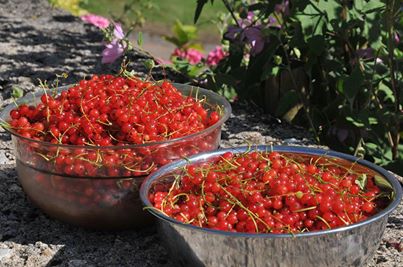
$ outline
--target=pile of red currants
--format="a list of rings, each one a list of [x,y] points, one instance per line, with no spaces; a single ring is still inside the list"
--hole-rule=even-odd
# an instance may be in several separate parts
[[[168,81],[158,82],[143,81],[135,77],[120,77],[109,75],[94,75],[91,79],[82,81],[66,90],[59,92],[50,89],[45,91],[37,105],[21,104],[10,112],[9,128],[27,141],[17,149],[21,162],[29,162],[36,168],[68,176],[91,177],[123,177],[142,176],[175,159],[216,148],[220,129],[185,142],[181,138],[200,132],[217,123],[222,116],[219,106],[209,105],[205,98],[198,99],[193,96],[185,96]],[[177,144],[168,146],[163,143],[172,140],[177,140]]]
[[[202,227],[225,231],[255,233],[301,233],[311,231],[325,230],[349,225],[364,220],[385,207],[384,194],[377,185],[375,176],[351,164],[344,164],[329,157],[323,157],[289,153],[251,151],[241,154],[225,153],[213,160],[197,164],[188,164],[180,173],[171,175],[171,180],[164,179],[154,184],[148,196],[154,207],[166,215],[184,223]]]

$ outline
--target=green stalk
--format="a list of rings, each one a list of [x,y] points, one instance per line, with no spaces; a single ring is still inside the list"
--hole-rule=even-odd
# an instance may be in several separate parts
[[[227,0],[222,0],[227,10],[230,12],[231,16],[234,20],[238,27],[240,27],[240,24],[239,24],[237,19],[231,6]]]
[[[386,24],[388,36],[388,63],[390,71],[391,85],[395,98],[395,130],[392,137],[392,158],[395,159],[398,157],[398,147],[400,139],[400,124],[399,120],[400,108],[400,92],[397,86],[394,62],[395,62],[394,57],[395,42],[394,39],[394,29],[395,9],[399,10],[399,6],[397,5],[395,0],[389,0],[386,4],[386,9],[385,14]]]

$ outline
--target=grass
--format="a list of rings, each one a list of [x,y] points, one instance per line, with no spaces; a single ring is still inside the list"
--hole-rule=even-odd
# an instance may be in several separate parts
[[[183,24],[193,24],[193,18],[196,5],[196,0],[149,0],[153,7],[149,9],[142,8],[136,3],[145,1],[133,0],[131,1],[135,3],[133,7],[136,9],[141,11],[142,15],[145,19],[144,30],[153,32],[159,34],[167,34],[169,35],[171,27],[178,18]],[[219,33],[214,21],[217,17],[218,12],[225,11],[225,8],[221,1],[216,1],[214,5],[206,4],[197,25],[200,35],[204,39],[219,39]],[[128,0],[87,0],[83,7],[90,12],[108,17],[119,17],[123,12],[125,4],[131,2]],[[133,12],[128,14],[128,18],[135,16],[137,15]]]

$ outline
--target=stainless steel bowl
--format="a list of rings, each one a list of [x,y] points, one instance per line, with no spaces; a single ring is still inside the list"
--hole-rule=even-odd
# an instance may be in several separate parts
[[[402,187],[396,178],[383,169],[367,161],[345,154],[332,151],[303,147],[269,146],[258,146],[257,150],[264,151],[271,150],[317,156],[330,157],[346,164],[356,162],[355,166],[363,168],[369,172],[384,177],[392,186],[394,193],[394,198],[385,209],[364,221],[344,227],[329,230],[296,234],[252,234],[227,232],[198,227],[181,223],[153,209],[147,209],[159,219],[159,227],[162,237],[175,259],[184,266],[301,266],[361,266],[372,257],[378,247],[387,223],[388,216],[398,205],[402,197]],[[149,176],[143,183],[140,190],[140,197],[146,207],[153,207],[148,198],[148,192],[154,185],[187,164],[206,161],[228,151],[239,153],[247,151],[249,147],[241,147],[204,153],[194,156],[189,159],[175,162],[165,166]]]

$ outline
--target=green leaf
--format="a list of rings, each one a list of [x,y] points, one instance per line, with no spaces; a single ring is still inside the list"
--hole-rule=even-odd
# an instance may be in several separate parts
[[[307,40],[309,48],[311,53],[317,56],[321,55],[326,48],[326,43],[323,35],[317,35],[313,36]]]
[[[209,0],[197,0],[197,5],[195,10],[194,19],[193,21],[195,25],[196,24],[198,20],[203,9],[203,8],[208,1]],[[213,1],[212,2],[213,4]]]
[[[385,190],[393,190],[393,188],[389,181],[384,177],[379,175],[375,175],[374,178],[375,184],[381,188]]]
[[[371,126],[379,124],[378,123],[378,119],[374,117],[371,117],[367,111],[364,110],[357,114],[353,114],[350,116],[346,116],[346,120],[350,122],[357,127],[366,127],[370,128]]]
[[[378,119],[374,117],[368,117],[368,121],[369,125],[374,125],[378,124]]]
[[[376,51],[382,48],[384,45],[382,41],[382,34],[383,36],[382,29],[383,27],[382,22],[384,19],[382,15],[383,12],[376,12],[369,14],[369,13],[362,15],[364,24],[363,25],[363,30],[361,34],[362,36],[366,38],[368,42],[368,46],[375,50]]]
[[[256,3],[249,5],[248,10],[249,11],[251,11],[262,10],[266,8],[266,4],[262,3]]]
[[[301,25],[305,40],[306,39],[315,35],[322,35],[328,30],[332,30],[331,25],[329,22],[335,19],[338,19],[340,13],[341,8],[340,1],[332,0],[325,1],[310,1],[309,4],[303,3],[299,8],[305,7],[302,12],[298,12],[296,16]]]
[[[143,43],[143,36],[142,32],[138,32],[137,41],[138,46],[141,47],[142,47]]]
[[[357,184],[361,190],[364,190],[366,188],[367,180],[367,175],[365,174],[363,174],[355,180],[355,184]]]
[[[324,15],[316,12],[315,10],[311,10],[307,12],[309,14],[305,14],[297,15],[297,18],[301,25],[301,27],[304,39],[307,40],[310,36],[318,34],[323,34],[323,31],[322,31],[324,23]]]
[[[188,69],[187,75],[191,77],[196,77],[200,75],[205,69],[205,67],[204,66],[200,64],[201,65],[197,64],[195,65],[189,64]]]
[[[292,51],[295,56],[299,59],[301,56],[301,52],[298,48],[294,47]]]
[[[365,123],[350,116],[348,116],[347,115],[346,120],[350,122],[357,127],[364,127],[365,125]]]
[[[260,80],[263,81],[267,80],[268,79],[273,77],[273,71],[274,73],[273,68],[274,68],[271,62],[267,62],[264,66],[262,72]]]
[[[192,48],[197,50],[200,51],[204,51],[203,45],[200,43],[192,43],[194,44],[190,44],[188,47],[188,48]]]
[[[358,66],[353,70],[353,71],[349,77],[344,78],[343,84],[344,94],[348,99],[351,105],[354,100],[356,96],[359,91],[362,84],[364,80],[364,76]]]
[[[384,94],[385,95],[383,99],[385,100],[383,101],[391,100],[389,101],[395,102],[395,97],[393,92],[392,89],[383,82],[381,81],[378,86],[378,90]]]
[[[154,69],[155,63],[153,59],[148,59],[144,61],[144,66],[148,69],[146,70],[151,70],[153,67]]]
[[[192,25],[184,25],[178,20],[176,20],[176,22],[172,29],[173,36],[164,36],[164,39],[174,44],[178,47],[181,48],[185,46],[190,44],[193,41],[197,39],[197,27],[196,27]]]
[[[282,62],[282,57],[277,55],[276,54],[273,58],[273,60],[276,65],[280,65]]]
[[[342,94],[344,95],[344,80],[342,79],[338,79],[336,83],[336,87],[337,91],[338,91]]]
[[[363,13],[370,13],[375,11],[379,11],[384,8],[385,8],[385,3],[381,2],[383,1],[375,0],[366,1],[362,0],[355,0],[354,3],[357,10]]]
[[[21,88],[17,86],[13,86],[12,89],[12,90],[11,94],[13,98],[17,99],[23,96],[24,92]]]
[[[271,71],[271,75],[273,76],[277,76],[280,71],[280,67],[276,66],[272,68]]]
[[[373,143],[368,142],[366,144],[365,142],[365,146],[369,149],[376,150],[379,148],[378,145],[377,145]]]
[[[341,2],[340,0],[327,0],[323,1],[317,1],[318,3],[317,5],[319,9],[323,11],[326,15],[327,20],[330,21],[340,19],[340,15],[342,7]]]
[[[310,2],[309,0],[301,0],[299,1],[295,1],[295,3],[293,1],[293,6],[295,5],[295,8],[299,10],[304,10]]]

